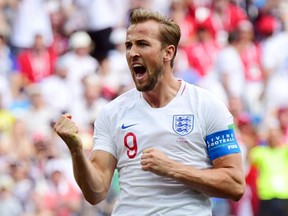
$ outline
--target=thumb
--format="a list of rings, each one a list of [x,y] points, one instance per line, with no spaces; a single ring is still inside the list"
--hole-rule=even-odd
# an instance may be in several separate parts
[[[65,113],[63,116],[67,118],[72,119],[72,115],[68,113]]]

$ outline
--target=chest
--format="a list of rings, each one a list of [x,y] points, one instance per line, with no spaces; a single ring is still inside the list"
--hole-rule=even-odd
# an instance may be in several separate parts
[[[160,110],[148,110],[142,109],[135,111],[131,110],[122,115],[117,121],[114,135],[114,139],[117,150],[117,154],[119,165],[125,161],[123,164],[132,163],[140,160],[142,151],[147,148],[157,148],[163,152],[172,159],[180,162],[190,164],[191,161],[195,161],[202,160],[207,157],[202,126],[199,121],[198,116],[191,106],[189,106]]]

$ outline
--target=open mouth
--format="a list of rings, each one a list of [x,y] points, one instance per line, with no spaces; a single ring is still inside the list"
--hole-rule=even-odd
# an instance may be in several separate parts
[[[136,75],[136,77],[141,77],[145,74],[146,70],[146,69],[143,65],[139,64],[134,64],[133,67],[134,72]]]

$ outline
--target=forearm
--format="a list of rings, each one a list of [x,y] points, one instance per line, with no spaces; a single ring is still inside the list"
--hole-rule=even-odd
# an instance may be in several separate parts
[[[231,167],[223,168],[199,169],[189,166],[184,165],[177,163],[173,163],[170,170],[168,175],[172,178],[185,184],[196,190],[205,194],[209,196],[214,197],[228,198],[236,201],[240,199],[244,192],[245,184],[244,178],[242,173],[243,172]]]
[[[60,136],[67,146],[70,151],[73,165],[73,171],[75,179],[81,190],[85,198],[89,203],[93,204],[97,204],[103,200],[106,196],[110,186],[111,180],[113,176],[116,165],[116,159],[110,154],[106,152],[102,151],[97,151],[93,152],[91,156],[91,160],[89,160],[84,152],[83,147],[82,141],[78,133],[79,129],[71,119],[73,117],[69,114],[64,114],[58,120],[53,127],[56,133]]]
[[[105,199],[109,186],[109,184],[105,184],[103,176],[101,176],[100,172],[96,170],[96,169],[91,162],[86,156],[83,151],[80,151],[76,153],[71,153],[73,164],[73,170],[75,179],[81,190],[85,198],[89,203],[93,205],[97,204],[103,200]]]

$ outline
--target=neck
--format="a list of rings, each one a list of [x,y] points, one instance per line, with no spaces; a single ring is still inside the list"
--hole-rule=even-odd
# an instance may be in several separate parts
[[[181,82],[174,78],[173,78],[168,81],[161,81],[156,85],[154,89],[148,92],[144,92],[142,93],[143,97],[152,108],[158,108],[165,107],[177,94],[181,85]]]

